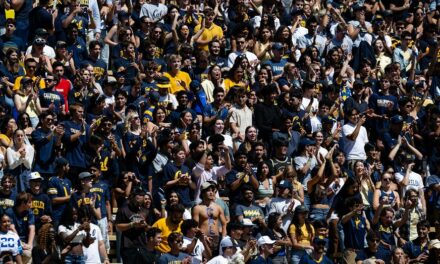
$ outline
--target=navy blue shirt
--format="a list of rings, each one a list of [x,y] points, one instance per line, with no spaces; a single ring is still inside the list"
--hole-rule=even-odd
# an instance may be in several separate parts
[[[51,216],[52,214],[52,210],[51,201],[48,195],[44,193],[34,194],[29,190],[27,191],[32,194],[32,201],[31,210],[32,210],[35,217],[35,221],[37,225],[39,225],[41,216],[46,215]]]
[[[11,223],[14,224],[16,230],[20,238],[20,240],[27,242],[29,233],[29,228],[31,225],[35,225],[35,218],[33,213],[31,209],[23,211],[20,215],[17,215],[17,213],[13,208],[9,208],[6,212],[11,219]]]
[[[163,180],[163,184],[160,186],[163,186],[169,181],[177,179],[184,176],[189,176],[191,173],[189,169],[186,165],[177,166],[174,162],[170,161],[164,166],[163,171],[163,176],[164,174]],[[186,207],[190,207],[191,205],[190,188],[188,184],[181,184],[183,185],[178,184],[171,187],[170,186],[170,190],[173,190],[177,192],[180,196],[182,200],[182,204]]]
[[[95,61],[91,58],[90,57],[83,61],[82,65],[83,67],[88,64],[91,64],[93,67],[93,71],[95,78],[95,79],[98,83],[102,84],[102,83],[104,79],[107,75],[107,65],[104,60],[103,60],[99,58]]]
[[[250,183],[251,182],[251,178],[250,177],[255,177],[254,175],[250,175],[249,180],[245,181],[243,181],[241,185],[234,191],[230,188],[230,197],[231,203],[235,203],[239,202],[242,196],[243,191],[242,191],[244,186],[252,187]],[[228,187],[235,181],[240,177],[241,177],[244,172],[240,169],[234,168],[230,172],[226,174],[226,183]]]
[[[32,137],[35,148],[36,155],[35,156],[35,165],[34,170],[43,173],[51,174],[55,173],[54,161],[56,157],[56,153],[55,151],[57,138],[54,134],[48,141],[47,136],[52,133],[50,130],[46,132],[42,128],[38,128],[32,132]]]
[[[48,190],[47,192],[51,200],[52,199],[59,197],[66,197],[70,195],[71,193],[71,187],[72,185],[69,179],[62,179],[58,177],[51,177],[49,180],[48,186]],[[60,220],[61,216],[63,213],[67,205],[67,203],[62,203],[64,204],[54,204],[52,207],[52,218],[55,220]]]
[[[333,264],[333,261],[331,259],[324,255],[322,256],[321,260],[314,260],[310,255],[306,254],[301,258],[300,263],[305,264]]]
[[[97,194],[97,200],[99,200],[102,218],[106,217],[107,213],[106,202],[110,202],[111,197],[110,194],[110,190],[108,182],[100,179],[98,182],[94,183],[92,189],[90,190],[92,194],[93,193]]]
[[[265,259],[261,256],[259,256],[254,259],[250,261],[250,264],[271,264],[273,263],[271,259],[269,258]]]
[[[39,90],[39,97],[41,105],[41,107],[46,108],[48,108],[50,104],[54,104],[55,107],[52,111],[57,114],[61,112],[60,106],[64,105],[65,103],[63,95],[57,91],[53,91],[46,89],[43,89]]]
[[[16,195],[17,195],[16,190],[13,189],[9,194],[5,194],[1,192],[0,193],[0,208],[4,211],[9,208],[11,208],[15,205]]]
[[[63,123],[65,128],[65,133],[62,139],[66,147],[66,155],[65,157],[68,161],[71,166],[82,168],[86,168],[86,163],[85,156],[83,151],[83,147],[87,142],[88,137],[89,133],[89,125],[86,124],[85,130],[82,134],[76,141],[72,142],[70,141],[70,137],[74,134],[80,131],[82,124],[78,124],[72,121],[67,121]]]
[[[351,248],[360,250],[364,248],[364,243],[366,235],[366,220],[363,216],[359,216],[357,217],[353,217],[347,222],[342,224],[345,236],[344,243],[346,248]]]

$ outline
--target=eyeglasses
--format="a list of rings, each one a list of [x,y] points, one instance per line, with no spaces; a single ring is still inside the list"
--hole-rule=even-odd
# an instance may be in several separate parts
[[[54,121],[53,118],[46,118],[45,120],[48,122],[53,122]]]
[[[54,81],[54,79],[45,79],[45,81],[50,83]]]
[[[391,178],[383,178],[382,180],[386,182],[391,182]]]
[[[139,119],[139,116],[135,116],[134,115],[133,120],[135,120]]]

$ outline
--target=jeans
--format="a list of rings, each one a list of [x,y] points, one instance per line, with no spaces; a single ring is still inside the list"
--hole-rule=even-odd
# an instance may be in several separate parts
[[[315,221],[321,220],[325,220],[328,213],[329,209],[325,209],[315,208],[311,207],[310,210],[309,216],[310,220]]]
[[[85,257],[82,255],[72,255],[70,254],[65,257],[64,262],[66,264],[85,264]]]
[[[291,258],[292,264],[299,264],[302,257],[306,254],[308,254],[306,250],[297,250],[293,249],[291,253]]]

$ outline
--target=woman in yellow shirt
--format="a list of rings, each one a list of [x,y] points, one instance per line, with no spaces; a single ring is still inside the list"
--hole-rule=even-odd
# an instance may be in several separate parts
[[[313,248],[312,242],[314,237],[314,229],[312,225],[308,220],[308,210],[305,206],[301,205],[295,209],[293,218],[292,223],[289,228],[289,234],[292,241],[292,252],[291,256],[292,264],[296,264],[300,263],[302,256],[306,254],[312,252]]]
[[[243,88],[249,91],[249,84],[245,79],[245,74],[244,76],[245,71],[237,57],[236,61],[233,66],[230,70],[227,77],[224,82],[224,86],[227,93],[231,87],[238,86]]]

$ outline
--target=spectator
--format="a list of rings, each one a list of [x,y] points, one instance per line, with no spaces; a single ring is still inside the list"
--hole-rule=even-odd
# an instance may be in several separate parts
[[[0,235],[0,239],[2,238],[7,240],[11,242],[4,245],[7,247],[1,247],[0,252],[2,255],[6,252],[9,252],[13,257],[13,261],[14,259],[16,263],[21,264],[24,262],[22,261],[23,249],[18,234],[10,229],[11,223],[10,217],[6,214],[3,214],[0,219],[1,221],[1,225],[0,229],[1,231]],[[5,259],[2,261],[6,263]],[[12,258],[11,261],[12,263]]]
[[[162,234],[162,240],[159,246],[156,247],[156,250],[160,251],[161,253],[165,253],[170,251],[172,245],[169,243],[168,238],[171,234],[176,233],[180,233],[180,226],[182,222],[183,217],[184,207],[182,204],[175,204],[169,206],[167,211],[168,215],[167,217],[164,217],[156,221],[152,226],[161,230]]]
[[[20,239],[23,251],[22,256],[22,263],[32,263],[32,252],[33,244],[35,236],[35,217],[31,209],[32,202],[32,198],[31,194],[24,192],[20,192],[17,196],[15,205],[6,212],[9,217],[11,222],[10,229],[17,233]]]
[[[146,212],[142,207],[144,200],[145,192],[141,187],[137,187],[130,194],[128,203],[119,210],[116,217],[116,229],[121,232],[121,248],[122,258],[124,262],[143,263],[148,262],[148,256],[146,246],[146,230],[147,226],[146,219]]]

